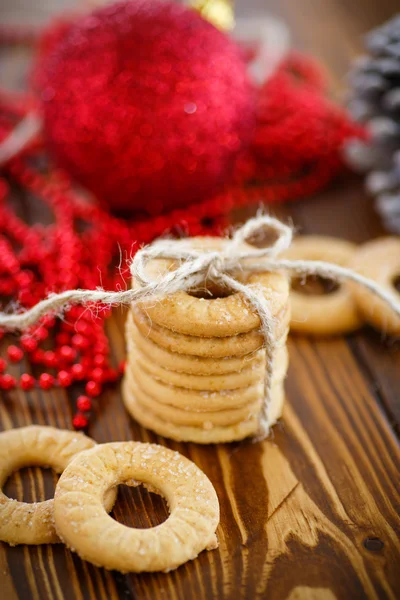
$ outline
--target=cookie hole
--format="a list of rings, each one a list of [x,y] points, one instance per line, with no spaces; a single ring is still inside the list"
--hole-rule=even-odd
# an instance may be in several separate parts
[[[142,484],[133,486],[123,484],[119,485],[118,498],[111,515],[116,521],[126,526],[138,529],[152,528],[166,521],[169,515],[168,505],[161,493],[151,492]]]
[[[276,243],[280,236],[280,233],[273,227],[264,226],[264,227],[257,230],[253,234],[246,238],[245,242],[248,244],[258,248],[267,248],[272,246]]]
[[[28,503],[44,501],[54,497],[55,488],[59,477],[52,469],[43,467],[26,467],[14,472],[8,479],[3,488],[4,492],[9,498]]]
[[[393,279],[393,287],[394,287],[396,291],[400,293],[400,274],[398,275],[396,275]]]
[[[341,287],[338,283],[328,278],[325,278],[318,275],[311,275],[304,278],[293,278],[292,281],[291,286],[294,291],[307,295],[327,295],[335,292]]]
[[[228,297],[235,292],[226,287],[221,285],[216,282],[208,282],[206,287],[192,290],[189,290],[188,293],[191,297],[201,298],[209,300],[220,298],[224,298]]]

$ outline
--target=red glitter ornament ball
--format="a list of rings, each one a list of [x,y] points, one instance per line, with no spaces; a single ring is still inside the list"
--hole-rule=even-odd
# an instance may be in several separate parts
[[[179,4],[146,0],[137,0],[105,6],[78,21],[60,35],[59,42],[41,55],[36,73],[41,86],[42,108],[48,145],[55,158],[74,178],[93,192],[102,203],[117,211],[143,211],[153,215],[202,200],[219,189],[228,180],[236,156],[252,135],[254,105],[253,92],[240,51],[234,42],[192,10]]]

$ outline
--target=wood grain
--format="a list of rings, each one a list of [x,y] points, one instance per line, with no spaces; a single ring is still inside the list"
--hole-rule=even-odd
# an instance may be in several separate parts
[[[289,345],[291,363],[287,383],[287,400],[283,419],[270,440],[260,444],[244,443],[205,447],[168,441],[135,424],[124,411],[119,389],[107,389],[98,402],[89,434],[98,441],[138,439],[168,445],[192,459],[210,477],[216,488],[221,506],[218,550],[202,553],[199,558],[168,574],[123,575],[93,567],[65,549],[62,545],[10,548],[0,543],[0,598],[6,600],[93,599],[223,599],[320,600],[398,597],[400,582],[400,493],[398,432],[400,427],[400,344],[383,340],[380,335],[367,330],[345,339],[315,341],[292,336]],[[324,59],[335,94],[339,95],[350,58],[360,50],[359,34],[395,13],[395,0],[365,1],[351,4],[342,0],[285,0],[262,2],[291,25],[296,45]],[[335,235],[360,242],[384,233],[358,178],[346,175],[317,197],[275,209],[279,217],[291,218],[301,231]],[[36,391],[2,393],[0,424],[5,429],[34,422],[70,428],[74,399],[79,391]],[[162,522],[168,514],[164,500],[142,489],[123,487],[112,515],[128,526],[147,527]],[[11,476],[4,490],[12,497],[33,501],[51,497],[57,476],[37,468],[27,468]],[[108,330],[116,363],[124,357],[123,311],[116,311]],[[18,199],[31,220],[48,218],[32,199]],[[18,55],[7,78],[18,82],[20,63]],[[242,222],[254,209],[248,208],[234,216]],[[13,366],[15,374],[21,373],[27,366]],[[248,11],[242,3],[238,10]]]

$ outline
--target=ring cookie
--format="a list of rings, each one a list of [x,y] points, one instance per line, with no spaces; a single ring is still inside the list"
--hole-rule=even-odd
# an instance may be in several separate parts
[[[156,379],[168,384],[192,390],[201,390],[214,391],[244,388],[254,384],[262,378],[265,370],[265,360],[261,361],[238,372],[212,375],[197,375],[181,373],[165,369],[138,352],[134,347],[132,354],[128,359],[128,363],[135,363],[143,371],[151,375]]]
[[[134,321],[141,334],[168,351],[188,355],[209,358],[242,357],[258,350],[264,346],[264,336],[257,330],[247,333],[219,338],[213,337],[199,337],[179,334],[159,326],[150,320],[137,306],[132,306],[131,313]],[[276,316],[276,334],[277,340],[288,331],[290,313],[286,306],[280,314]]]
[[[127,318],[126,333],[128,352],[135,352],[139,350],[143,356],[164,368],[175,372],[196,375],[218,375],[228,373],[239,372],[258,362],[262,361],[266,352],[262,349],[253,352],[242,357],[228,357],[220,359],[194,356],[172,352],[153,342],[150,338],[143,335],[138,329],[134,323],[130,313]]]
[[[265,368],[265,359],[256,363],[237,373],[231,373],[219,375],[188,375],[163,368],[140,353],[136,347],[132,343],[131,352],[128,354],[127,369],[133,368],[134,374],[139,369],[147,375],[151,375],[153,379],[157,380],[168,385],[189,390],[208,391],[214,391],[233,390],[241,388],[248,388],[263,379]],[[278,378],[285,375],[288,367],[288,353],[286,345],[277,349],[274,361],[274,377]]]
[[[127,367],[125,378],[129,375],[143,391],[161,403],[185,410],[202,411],[206,412],[217,410],[223,410],[227,408],[238,408],[255,401],[263,394],[264,384],[262,379],[254,385],[243,389],[211,391],[203,390],[190,390],[166,384],[153,378],[149,374],[142,370],[134,363]]]
[[[210,429],[214,426],[229,426],[248,419],[254,415],[258,415],[261,407],[261,399],[236,409],[229,409],[207,412],[183,410],[159,402],[148,395],[145,391],[141,390],[132,378],[128,376],[127,380],[130,391],[137,401],[144,409],[148,409],[159,418],[178,425],[187,425],[195,427],[200,427],[204,429]]]
[[[393,295],[394,300],[400,301],[399,283],[400,279],[400,237],[387,237],[373,240],[360,246],[355,254],[351,263],[351,267],[362,275],[373,280]],[[400,336],[400,318],[394,314],[385,302],[361,286],[352,282],[351,287],[356,302],[366,321],[383,332],[396,336]]]
[[[215,531],[219,522],[219,505],[217,496],[211,483],[204,473],[192,462],[178,453],[161,446],[136,442],[120,442],[103,444],[81,454],[69,465],[60,478],[56,491],[54,512],[57,531],[61,539],[82,558],[102,567],[122,572],[169,571],[194,558],[204,549],[214,549],[217,545]],[[141,483],[159,491],[167,500],[170,514],[166,521],[155,527],[147,529],[130,528],[115,521],[104,511],[103,498],[108,489],[126,481]]]
[[[150,320],[160,326],[180,334],[193,336],[216,337],[225,337],[249,332],[260,327],[261,323],[258,314],[250,304],[246,296],[241,292],[229,293],[224,289],[224,297],[206,297],[198,297],[185,291],[179,291],[161,298],[139,301],[138,305],[148,316]],[[289,283],[286,275],[279,273],[245,273],[238,271],[239,280],[246,285],[259,288],[264,297],[267,301],[274,318],[286,304],[289,292]],[[203,237],[190,239],[191,247],[207,252],[213,252],[223,250],[228,247],[230,241],[222,238],[211,238]],[[175,267],[175,262],[164,259],[154,259],[148,263],[146,270],[147,274],[151,279],[156,280]],[[186,246],[190,242],[183,240]],[[251,247],[244,245],[245,250]]]
[[[362,325],[362,320],[359,313],[357,305],[352,295],[350,285],[342,283],[338,289],[330,293],[322,295],[307,295],[292,289],[290,293],[291,314],[290,331],[318,336],[333,335],[338,335],[354,331]],[[337,238],[314,235],[297,237],[289,249],[284,252],[280,258],[291,260],[307,260],[324,261],[346,267],[350,264],[355,254],[357,247],[351,243]]]
[[[55,531],[53,518],[54,500],[50,499],[42,502],[27,503],[8,498],[1,490],[6,481],[11,474],[23,467],[32,466],[52,467],[56,473],[61,473],[65,469],[73,458],[81,452],[95,446],[95,442],[83,434],[71,431],[61,430],[51,427],[34,425],[5,431],[0,434],[0,540],[4,541],[11,545],[24,544],[40,544],[61,542]],[[110,490],[105,499],[105,510],[110,511],[116,499],[116,490]]]
[[[178,425],[173,424],[159,418],[147,408],[144,408],[137,400],[128,386],[128,381],[125,379],[122,386],[122,392],[125,405],[128,411],[135,420],[143,426],[154,431],[160,435],[178,441],[189,441],[202,444],[224,443],[241,440],[256,435],[259,430],[259,420],[258,415],[234,425],[223,427],[214,427],[208,430],[203,428]],[[284,399],[284,392],[283,385],[281,382],[273,391],[271,404],[269,413],[270,419],[270,425],[272,425],[278,420],[281,415]]]
[[[255,401],[264,394],[264,377],[260,377],[259,381],[252,385],[242,389],[224,390],[192,390],[168,384],[153,378],[149,373],[142,369],[138,363],[134,362],[128,365],[126,369],[126,377],[130,377],[147,394],[159,402],[185,410],[200,411],[208,412],[230,408],[238,408]],[[288,362],[287,348],[282,348],[282,364],[277,366],[273,376],[272,385],[277,381],[281,381],[285,378]]]

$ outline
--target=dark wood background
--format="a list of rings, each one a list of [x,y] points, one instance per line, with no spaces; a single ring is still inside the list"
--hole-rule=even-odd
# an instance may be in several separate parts
[[[123,410],[119,389],[105,391],[99,401],[89,433],[99,442],[135,439],[166,444],[191,458],[209,476],[217,490],[221,506],[221,523],[218,529],[220,547],[168,574],[122,575],[93,567],[60,545],[10,548],[0,543],[0,597],[6,599],[170,599],[318,599],[399,598],[400,581],[399,460],[398,439],[400,424],[400,345],[368,329],[346,339],[314,341],[293,336],[289,343],[291,363],[287,383],[287,400],[282,423],[275,428],[273,438],[261,444],[244,443],[206,447],[169,442],[136,425]],[[327,66],[334,96],[340,99],[349,62],[361,49],[361,34],[396,13],[396,0],[376,0],[353,2],[346,0],[259,0],[248,7],[244,1],[239,5],[239,13],[267,10],[285,19],[292,31],[294,45],[317,55]],[[301,231],[335,235],[360,242],[384,233],[358,177],[346,175],[317,197],[281,208],[276,214],[291,218]],[[74,393],[37,391],[2,393],[0,419],[3,429],[35,423],[71,428]],[[163,500],[141,489],[122,489],[113,514],[117,520],[132,526],[150,526],[162,521],[168,516]],[[9,479],[5,492],[21,500],[40,500],[53,495],[55,476],[39,469],[24,469]],[[40,19],[67,1],[40,2],[2,0],[0,14],[8,21]],[[123,313],[117,312],[109,327],[115,362],[124,357]],[[2,81],[18,81],[25,56],[17,51],[1,72]],[[17,366],[14,374],[19,374],[27,366]],[[236,219],[243,220],[246,215],[242,212]]]

